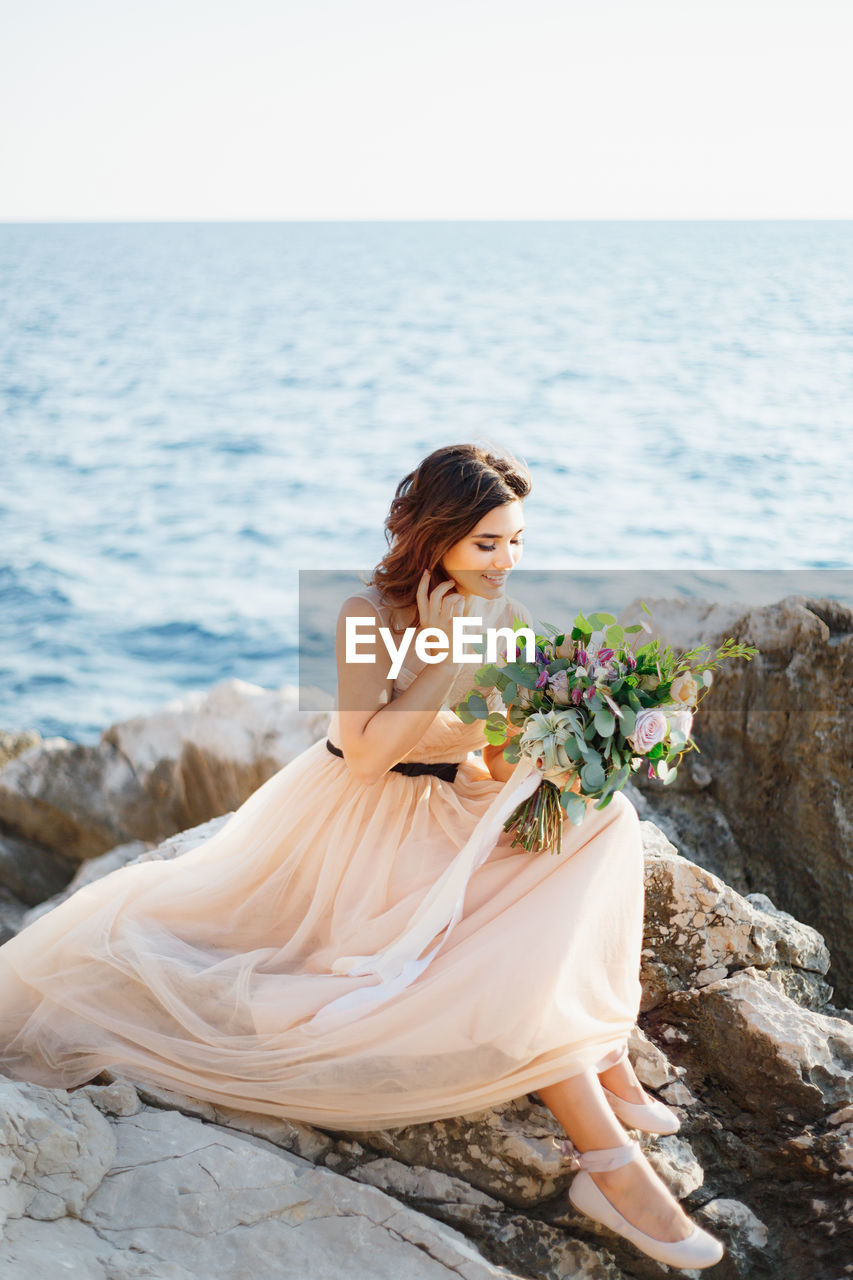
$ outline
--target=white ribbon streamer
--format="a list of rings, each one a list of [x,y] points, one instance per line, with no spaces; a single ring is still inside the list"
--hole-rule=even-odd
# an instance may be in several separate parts
[[[380,980],[375,986],[358,988],[325,1005],[312,1021],[333,1011],[346,1011],[362,1005],[374,1005],[382,1002],[410,984],[426,969],[447,939],[462,913],[465,893],[470,877],[493,849],[511,812],[535,791],[542,778],[529,757],[522,757],[511,776],[495,796],[466,843],[425,896],[401,933],[373,956],[344,956],[334,961],[331,968],[334,975],[365,976],[376,974]],[[425,957],[420,956],[424,947],[443,930],[441,938]]]

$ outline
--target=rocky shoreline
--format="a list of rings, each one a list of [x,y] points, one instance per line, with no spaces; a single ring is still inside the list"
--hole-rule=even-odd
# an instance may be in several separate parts
[[[700,747],[671,789],[636,778],[626,793],[638,809],[647,863],[641,1018],[629,1049],[640,1080],[678,1112],[683,1128],[673,1137],[636,1136],[687,1212],[726,1241],[727,1252],[713,1276],[842,1280],[853,1256],[853,1012],[848,1008],[853,952],[849,929],[853,872],[853,719],[853,614],[832,602],[791,598],[747,613],[694,601],[649,601],[656,622],[673,644],[719,643],[729,634],[762,650],[756,659],[721,672],[694,728]],[[668,1271],[569,1208],[565,1192],[572,1177],[555,1141],[563,1134],[551,1114],[530,1095],[475,1115],[379,1132],[343,1133],[227,1109],[105,1072],[97,1081],[69,1092],[0,1079],[0,1274],[18,1280],[61,1254],[70,1274],[92,1280],[301,1277],[317,1280],[345,1266],[355,1278],[523,1277],[527,1279],[658,1277]],[[111,726],[91,748],[26,732],[0,734],[0,942],[90,880],[132,860],[175,857],[206,839],[267,778],[326,732],[328,712],[298,713],[296,689],[264,690],[234,679],[167,704],[160,712]]]

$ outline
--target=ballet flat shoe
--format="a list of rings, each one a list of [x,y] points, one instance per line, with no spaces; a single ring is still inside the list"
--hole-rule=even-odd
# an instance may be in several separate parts
[[[666,1106],[655,1099],[643,1104],[633,1103],[612,1092],[602,1082],[601,1086],[608,1102],[615,1115],[631,1128],[652,1134],[667,1135],[677,1133],[681,1127],[678,1117]],[[628,1048],[627,1043],[623,1046],[615,1065],[628,1058]]]
[[[569,1189],[568,1197],[574,1208],[623,1237],[648,1256],[664,1264],[685,1270],[701,1269],[713,1266],[721,1260],[724,1254],[724,1247],[721,1241],[694,1223],[691,1233],[684,1239],[673,1241],[662,1241],[643,1232],[628,1221],[607,1198],[591,1177],[591,1172],[600,1172],[620,1167],[636,1156],[640,1148],[635,1140],[630,1145],[607,1149],[598,1149],[573,1156],[570,1166],[579,1169]]]
[[[632,1103],[615,1094],[602,1085],[607,1101],[616,1116],[631,1128],[658,1135],[667,1135],[677,1133],[681,1127],[678,1117],[666,1106],[655,1099],[646,1104]]]

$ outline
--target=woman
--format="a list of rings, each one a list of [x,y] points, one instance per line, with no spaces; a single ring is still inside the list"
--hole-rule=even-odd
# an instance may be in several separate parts
[[[509,455],[466,444],[437,449],[399,483],[386,524],[389,548],[366,589],[343,602],[337,623],[338,702],[328,734],[259,787],[214,836],[177,859],[126,866],[83,888],[0,947],[0,1068],[11,1077],[69,1089],[108,1069],[218,1103],[347,1130],[387,1127],[470,1113],[535,1090],[563,1127],[577,1152],[571,1201],[663,1262],[692,1268],[713,1265],[723,1248],[687,1218],[616,1117],[653,1132],[673,1132],[679,1125],[670,1111],[646,1097],[628,1061],[625,1045],[639,1009],[643,900],[643,857],[636,811],[622,792],[576,828],[566,821],[561,857],[528,854],[497,826],[519,775],[485,739],[481,720],[466,726],[452,709],[472,685],[475,666],[447,655],[426,663],[411,647],[395,680],[388,651],[377,645],[375,663],[346,662],[347,619],[405,636],[407,627],[451,634],[453,617],[478,615],[488,627],[533,620],[505,592],[507,577],[520,558],[529,474]],[[461,858],[476,853],[449,920],[440,914]]]

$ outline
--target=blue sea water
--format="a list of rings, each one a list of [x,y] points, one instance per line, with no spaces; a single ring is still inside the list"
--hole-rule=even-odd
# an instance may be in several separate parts
[[[297,575],[299,569],[370,569],[384,552],[383,523],[396,482],[441,443],[487,438],[523,456],[532,470],[524,564],[529,569],[685,570],[701,576],[715,570],[821,570],[821,590],[832,595],[831,571],[853,568],[853,222],[389,223],[0,224],[0,728],[30,728],[93,743],[106,725],[232,675],[270,687],[297,682]],[[837,596],[845,599],[850,575],[839,573]]]

